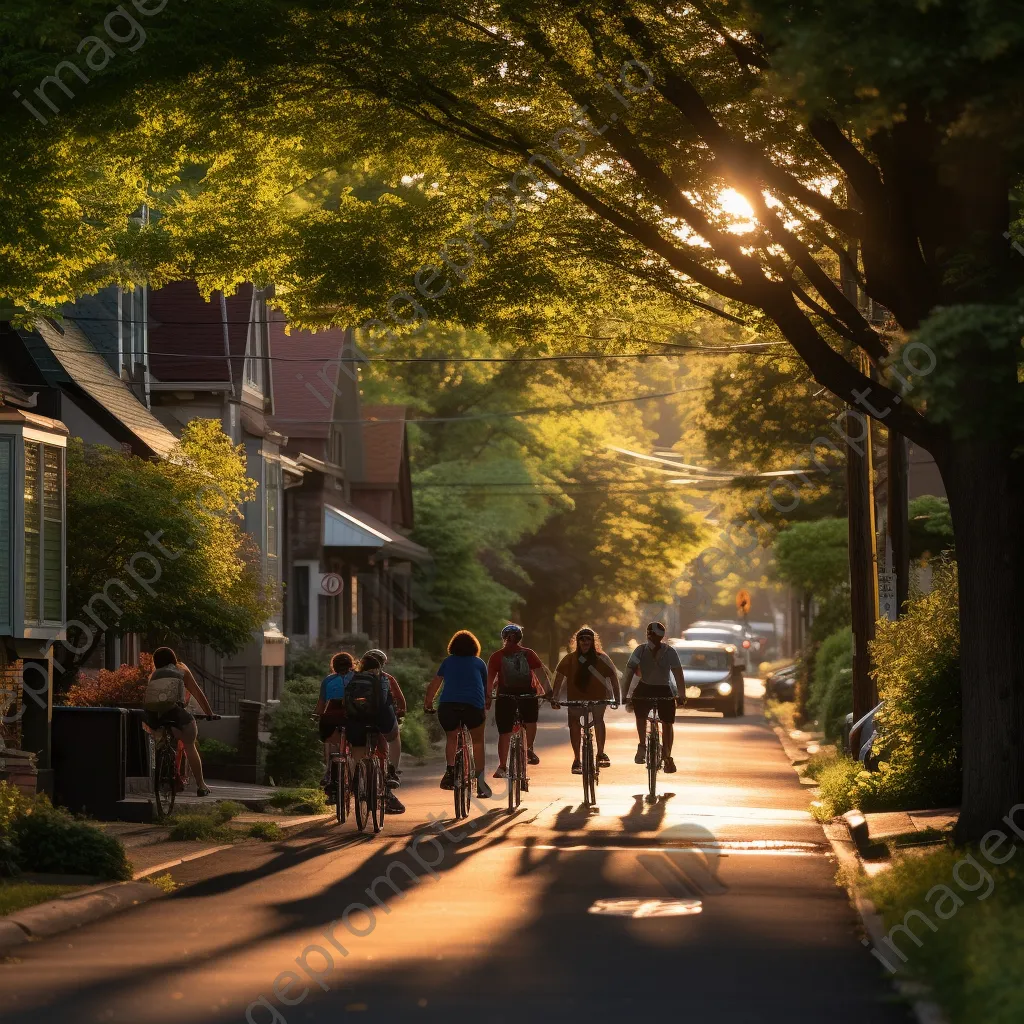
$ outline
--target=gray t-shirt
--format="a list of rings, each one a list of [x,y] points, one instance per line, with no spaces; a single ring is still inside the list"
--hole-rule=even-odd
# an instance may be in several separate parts
[[[647,642],[635,649],[627,664],[628,667],[638,671],[643,683],[650,686],[669,688],[675,695],[677,689],[672,670],[682,668],[675,648],[663,643],[654,651]]]

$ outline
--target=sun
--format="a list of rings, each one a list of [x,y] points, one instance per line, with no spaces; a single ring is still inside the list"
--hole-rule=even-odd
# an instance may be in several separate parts
[[[730,215],[739,219],[754,220],[754,210],[746,199],[732,187],[721,190],[717,198],[717,204],[721,210]]]

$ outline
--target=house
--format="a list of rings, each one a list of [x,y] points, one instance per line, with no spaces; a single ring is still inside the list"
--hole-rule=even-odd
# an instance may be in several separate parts
[[[350,332],[338,329],[287,332],[282,318],[271,317],[270,344],[276,370],[274,427],[289,439],[284,450],[304,471],[301,482],[285,494],[289,527],[285,557],[286,621],[292,640],[303,645],[337,644],[366,635],[372,644],[387,648],[413,646],[412,565],[429,561],[429,553],[406,536],[414,521],[404,407],[361,407],[357,355]]]

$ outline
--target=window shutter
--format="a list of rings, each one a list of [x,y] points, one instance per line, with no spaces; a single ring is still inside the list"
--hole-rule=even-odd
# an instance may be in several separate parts
[[[8,635],[13,633],[13,581],[12,492],[13,488],[12,463],[13,437],[0,438],[0,632]]]
[[[63,492],[64,488],[62,450],[51,446],[44,447],[43,498],[43,619],[49,622],[61,622],[63,618],[62,596],[63,566],[63,521],[64,507]]]
[[[38,624],[40,614],[40,536],[41,444],[25,441],[24,505],[24,565],[25,571],[24,588],[25,608],[24,617],[26,623]]]

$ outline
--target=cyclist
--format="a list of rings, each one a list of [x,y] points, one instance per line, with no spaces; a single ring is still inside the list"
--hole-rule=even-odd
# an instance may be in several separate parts
[[[442,688],[437,713],[439,723],[446,733],[446,769],[439,786],[446,790],[454,790],[454,772],[459,730],[464,725],[469,731],[472,739],[478,798],[489,798],[493,793],[484,778],[485,748],[484,738],[486,712],[491,704],[486,691],[487,667],[479,656],[480,645],[473,633],[461,629],[453,635],[448,646],[448,656],[442,662],[426,690],[424,697],[424,710],[428,713],[433,710],[433,701],[438,689]]]
[[[559,707],[558,699],[563,681],[567,682],[567,700],[595,700],[606,699],[610,692],[617,704],[620,700],[618,674],[612,661],[602,650],[600,639],[592,628],[585,626],[578,630],[570,640],[569,651],[556,666],[551,700],[553,708]],[[600,767],[610,767],[611,761],[605,752],[606,728],[604,718],[606,705],[595,705],[589,710],[593,718],[598,751],[596,764]],[[568,722],[574,758],[571,770],[575,774],[581,774],[580,749],[582,728],[579,713],[570,707],[568,711]]]
[[[204,714],[213,716],[212,707],[187,666],[178,660],[174,651],[167,647],[159,647],[153,653],[154,670],[147,682],[144,700],[148,726],[154,730],[165,726],[170,728],[173,739],[182,742],[188,761],[197,784],[197,797],[208,796],[211,792],[205,783],[201,759],[197,746],[198,730],[196,720],[186,707],[187,695],[194,697]]]
[[[522,696],[541,692],[550,697],[551,688],[546,669],[534,651],[521,645],[524,630],[518,624],[508,624],[501,630],[502,648],[492,654],[487,665],[488,695],[493,694],[496,687],[499,698],[495,710],[495,720],[499,733],[498,755],[499,765],[494,774],[494,778],[507,778],[507,759],[511,736],[515,721],[515,704],[519,705],[520,718],[526,731],[528,748],[527,759],[529,764],[536,765],[541,762],[534,749],[539,713],[539,701],[535,699],[518,700]]]
[[[674,773],[676,768],[671,752],[673,747],[675,711],[685,692],[682,668],[675,648],[663,643],[667,628],[660,622],[652,622],[647,627],[647,642],[637,647],[628,660],[622,681],[622,690],[628,710],[630,706],[629,685],[638,671],[640,677],[633,694],[632,703],[639,740],[635,763],[644,765],[646,754],[646,718],[652,708],[656,708],[663,730],[664,769],[666,773]]]
[[[388,684],[391,701],[399,723],[403,720],[407,711],[407,702],[396,678],[385,670],[381,673]],[[388,776],[391,785],[396,788],[401,785],[399,778],[402,749],[400,736],[388,742],[389,763]],[[377,659],[385,667],[388,661],[387,655],[381,649],[370,649],[363,657],[369,656]]]
[[[322,680],[319,697],[314,713],[319,717],[320,738],[323,743],[325,769],[322,786],[330,786],[330,759],[331,751],[339,746],[340,742],[339,730],[345,725],[345,713],[343,699],[345,685],[351,678],[354,673],[354,660],[348,652],[340,652],[331,657],[331,673]]]
[[[361,659],[358,670],[345,684],[346,719],[345,726],[354,758],[357,762],[366,756],[367,733],[370,728],[375,729],[388,744],[388,749],[399,736],[399,726],[389,687],[383,672],[383,665],[379,659],[368,653]],[[376,687],[371,704],[374,708],[370,717],[361,719],[355,715],[352,698],[357,687],[361,689]],[[388,793],[386,807],[387,813],[396,814],[404,813],[405,807],[393,794],[393,784],[389,778],[387,782]]]

